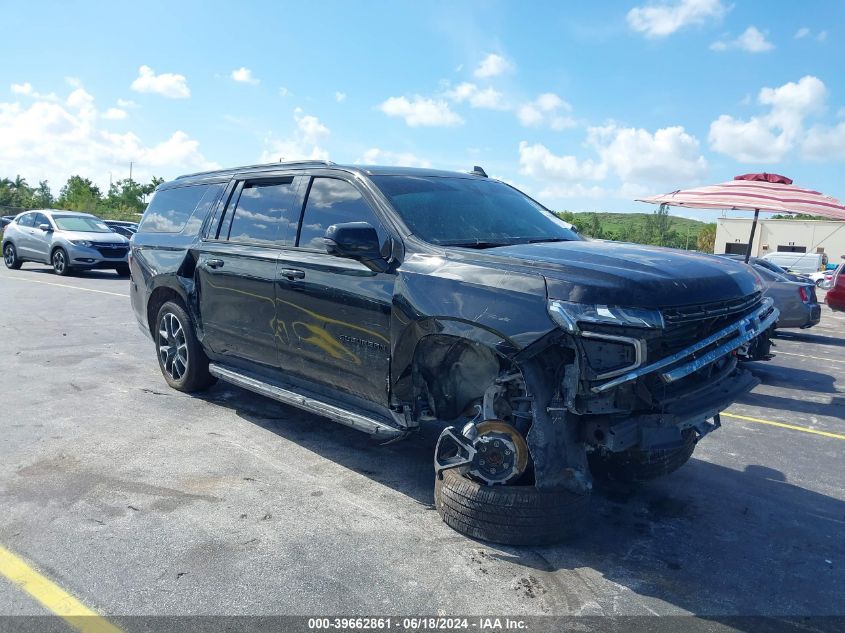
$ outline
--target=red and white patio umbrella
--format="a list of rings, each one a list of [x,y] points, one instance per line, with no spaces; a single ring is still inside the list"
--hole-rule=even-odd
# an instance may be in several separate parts
[[[753,240],[760,211],[779,213],[806,214],[822,216],[845,221],[845,206],[838,200],[816,191],[795,186],[790,178],[776,174],[764,173],[738,175],[733,180],[719,184],[676,191],[638,200],[643,202],[690,208],[713,209],[754,210],[754,216],[746,256],[746,263],[750,257]]]

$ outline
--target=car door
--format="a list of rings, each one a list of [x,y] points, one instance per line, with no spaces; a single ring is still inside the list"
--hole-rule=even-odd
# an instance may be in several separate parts
[[[322,238],[330,225],[343,222],[364,221],[374,226],[385,242],[387,234],[373,209],[372,201],[352,182],[343,178],[313,177],[309,182],[296,247],[282,250],[278,263],[277,302],[277,326],[285,335],[278,338],[281,356],[295,358],[296,372],[306,379],[385,405],[388,401],[390,342],[389,326],[395,274],[374,272],[359,262],[326,254]]]
[[[50,263],[50,247],[52,243],[53,230],[44,231],[40,227],[45,224],[53,229],[53,225],[49,218],[43,213],[38,213],[34,216],[32,236],[32,244],[33,258],[46,263]]]
[[[34,254],[34,223],[36,212],[23,214],[16,223],[17,235],[14,241],[15,247],[20,258],[31,260],[35,259]]]
[[[301,204],[297,178],[292,175],[273,178],[249,179],[237,181],[222,212],[222,218],[213,235],[203,240],[199,248],[196,270],[197,290],[205,342],[214,353],[234,364],[248,363],[252,368],[261,371],[275,371],[281,367],[276,341],[277,331],[275,284],[280,248],[294,245]]]

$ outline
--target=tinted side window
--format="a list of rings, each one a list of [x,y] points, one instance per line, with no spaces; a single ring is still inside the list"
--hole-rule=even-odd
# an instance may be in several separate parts
[[[184,228],[188,220],[192,215],[208,189],[210,185],[195,185],[157,191],[148,206],[139,228],[139,233],[178,233]]]
[[[23,215],[18,221],[19,226],[33,227],[34,223],[35,214],[30,213]]]
[[[302,223],[298,245],[304,248],[325,251],[324,236],[327,228],[334,224],[349,222],[368,222],[383,236],[383,228],[369,205],[355,187],[346,181],[330,178],[314,178],[310,188]]]
[[[36,228],[43,224],[48,224],[46,225],[52,226],[49,220],[46,215],[39,213],[35,215],[35,218],[33,224]]]
[[[300,209],[293,186],[293,177],[280,180],[245,183],[242,190],[235,209],[229,233],[229,241],[250,241],[286,245],[294,245]]]
[[[213,206],[216,202],[226,185],[221,183],[208,186],[207,190],[198,204],[194,212],[188,221],[182,233],[188,235],[197,235],[206,217]]]

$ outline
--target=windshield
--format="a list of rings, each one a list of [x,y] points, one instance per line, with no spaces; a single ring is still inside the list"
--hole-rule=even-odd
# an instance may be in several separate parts
[[[67,231],[89,232],[100,233],[108,233],[112,230],[97,218],[81,216],[68,216],[54,215],[53,219],[59,229]]]
[[[544,241],[569,241],[582,239],[562,220],[523,194],[503,183],[473,178],[422,176],[372,176],[372,180],[390,201],[404,222],[414,235],[431,244],[465,246],[481,248]]]

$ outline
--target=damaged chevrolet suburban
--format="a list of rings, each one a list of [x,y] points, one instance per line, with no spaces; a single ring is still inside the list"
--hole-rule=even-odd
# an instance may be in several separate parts
[[[172,388],[193,393],[220,380],[326,417],[388,441],[404,438],[424,424],[439,424],[442,431],[434,449],[435,504],[446,524],[473,537],[511,544],[557,542],[573,532],[583,520],[594,477],[639,481],[670,472],[688,461],[697,441],[720,425],[719,413],[758,382],[738,360],[759,357],[778,315],[755,272],[737,261],[700,254],[629,244],[587,240],[535,200],[477,168],[471,173],[388,167],[343,166],[318,160],[245,167],[183,176],[158,187],[130,244],[131,302],[143,330],[152,338],[162,375]]]

